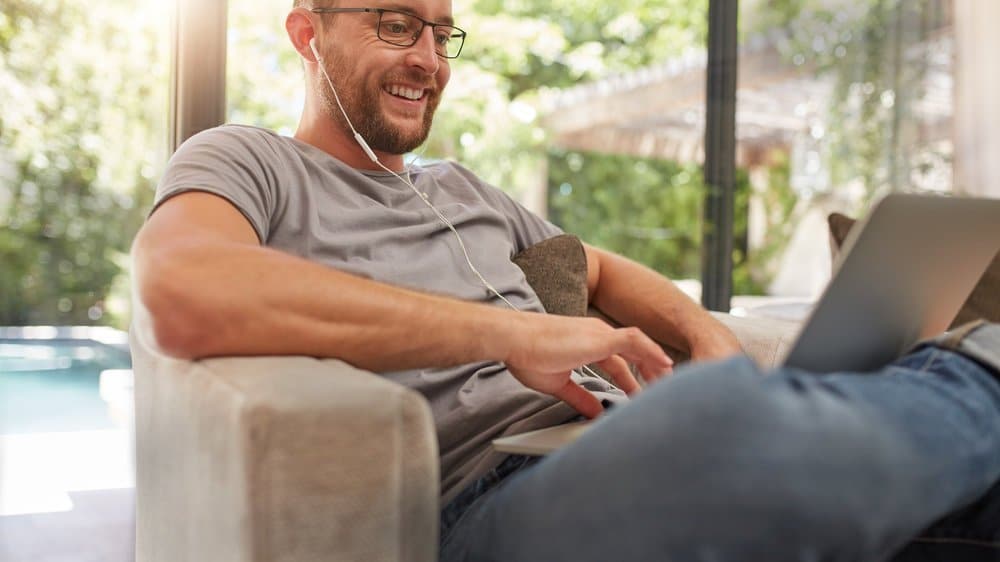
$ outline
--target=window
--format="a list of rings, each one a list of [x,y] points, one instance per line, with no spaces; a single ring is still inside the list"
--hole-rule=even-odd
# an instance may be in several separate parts
[[[822,290],[831,274],[825,217],[835,211],[861,217],[879,197],[894,191],[953,191],[953,98],[955,39],[951,1],[927,0],[908,2],[851,2],[835,0],[808,3],[776,1],[743,2],[737,118],[738,161],[748,170],[751,181],[749,228],[743,247],[759,266],[753,273],[773,294],[811,298]]]
[[[292,47],[284,30],[284,19],[291,7],[291,2],[273,2],[263,3],[244,0],[229,2],[226,71],[226,121],[269,128],[285,135],[294,134],[304,101],[304,79],[301,59]]]
[[[128,297],[126,269],[128,248],[147,208],[166,158],[165,121],[167,74],[166,9],[158,2],[136,11],[134,4],[112,0],[96,3],[69,0],[55,3],[15,0],[5,2],[0,18],[0,99],[4,99],[0,120],[0,269],[0,325],[127,325]]]
[[[28,329],[0,328],[0,536],[4,537],[0,550],[12,559],[97,559],[115,561],[133,560],[133,507],[128,355],[124,334],[105,327],[127,328],[129,317],[128,251],[133,238],[151,204],[155,185],[167,160],[167,128],[170,2],[4,0],[0,19],[0,326],[37,325]],[[101,326],[88,328],[55,328],[76,325]]]

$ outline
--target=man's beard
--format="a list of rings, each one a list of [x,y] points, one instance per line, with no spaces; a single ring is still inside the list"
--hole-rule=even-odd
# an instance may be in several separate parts
[[[352,89],[341,81],[337,81],[338,76],[331,72],[329,77],[336,87],[343,107],[355,128],[372,149],[390,154],[404,154],[418,148],[428,137],[434,114],[440,98],[433,84],[426,84],[428,80],[425,74],[413,73],[403,76],[408,83],[425,84],[431,88],[427,93],[427,98],[421,127],[416,131],[408,133],[392,125],[381,110],[379,102],[382,91],[382,83],[372,92],[365,91],[363,87]],[[326,109],[346,131],[350,131],[346,120],[337,103],[329,85],[324,78],[320,84],[320,92]],[[347,61],[332,52],[328,58],[331,62],[328,68],[348,68]]]

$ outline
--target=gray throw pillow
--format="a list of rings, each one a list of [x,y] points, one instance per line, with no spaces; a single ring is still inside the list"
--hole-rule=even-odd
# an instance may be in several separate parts
[[[998,253],[981,278],[951,324],[950,329],[972,321],[983,319],[993,322],[1000,322],[1000,253]],[[831,245],[835,257],[842,246],[850,230],[857,221],[839,213],[833,213],[827,218],[830,229]]]
[[[520,267],[548,313],[569,316],[583,316],[587,314],[588,298],[586,281],[587,273],[587,264],[585,252],[581,241],[575,236],[564,234],[540,242],[524,250],[511,260]]]

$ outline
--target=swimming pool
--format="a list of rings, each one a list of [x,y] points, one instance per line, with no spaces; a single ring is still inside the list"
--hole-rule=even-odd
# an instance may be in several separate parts
[[[86,501],[95,497],[130,497],[134,481],[131,375],[126,333],[105,328],[46,328],[0,328],[0,531],[28,520],[37,532],[23,536],[21,548],[29,550],[40,548],[59,529],[76,521],[109,519],[108,512],[93,512]],[[126,502],[124,515],[114,513],[110,519],[131,519],[131,511]]]
[[[109,383],[122,381],[122,376],[130,369],[131,363],[127,345],[127,336],[122,332],[105,328],[0,328],[0,434],[20,434],[113,429],[121,425],[109,407]],[[101,374],[105,373],[105,395],[102,399]]]

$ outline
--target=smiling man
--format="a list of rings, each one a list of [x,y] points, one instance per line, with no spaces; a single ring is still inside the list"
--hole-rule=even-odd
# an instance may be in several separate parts
[[[596,319],[549,315],[511,257],[562,232],[454,162],[405,167],[403,156],[424,141],[467,34],[453,24],[449,0],[297,3],[286,19],[287,36],[305,63],[306,104],[294,138],[252,127],[226,126],[199,133],[177,150],[157,190],[155,206],[134,245],[136,297],[152,318],[155,343],[163,353],[183,358],[264,354],[336,357],[417,390],[429,400],[437,428],[442,476],[441,553],[445,560],[751,560],[882,559],[939,518],[976,501],[975,509],[929,531],[937,539],[959,536],[988,545],[1000,538],[982,514],[996,510],[998,493],[986,494],[1000,476],[1000,385],[997,374],[1000,327],[977,324],[944,344],[928,344],[880,374],[816,376],[786,369],[763,377],[745,356],[717,362],[740,351],[732,334],[666,279],[626,258],[584,245],[588,301],[627,327],[615,329]],[[498,454],[489,445],[495,437],[599,415],[613,401],[622,404],[578,441],[544,460]],[[659,382],[674,364],[656,341],[687,351],[699,365]],[[602,366],[614,383],[573,371],[592,362]],[[652,385],[631,403],[625,397],[640,390],[629,364]]]
[[[316,80],[310,86],[317,95],[308,97],[313,102],[321,102],[321,107],[307,107],[295,137],[318,146],[330,132],[342,132],[330,148],[357,147],[356,139],[344,135],[352,129],[344,115],[353,115],[357,122],[352,125],[391,169],[402,170],[402,155],[417,148],[427,138],[438,103],[450,77],[449,57],[458,57],[466,34],[451,25],[450,9],[440,5],[436,14],[440,19],[426,20],[412,13],[406,6],[389,4],[379,8],[351,8],[327,7],[311,8],[311,13],[326,15],[328,29],[333,37],[351,37],[350,41],[316,41],[316,48],[323,58],[326,66],[337,71],[312,75]],[[314,37],[312,22],[293,12],[287,23],[288,33],[301,53],[303,38],[307,46]],[[374,28],[362,35],[352,34],[361,22],[374,23]],[[380,43],[409,48],[404,51],[385,49]],[[328,122],[332,118],[339,126],[331,130]],[[348,162],[370,166],[371,162]],[[424,26],[429,26],[430,33],[422,33]]]

